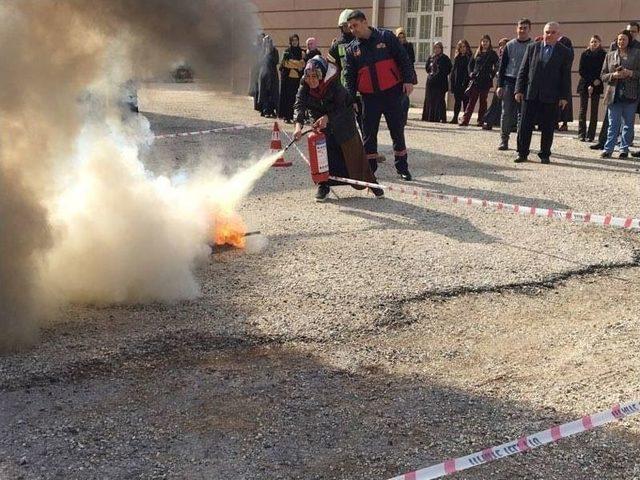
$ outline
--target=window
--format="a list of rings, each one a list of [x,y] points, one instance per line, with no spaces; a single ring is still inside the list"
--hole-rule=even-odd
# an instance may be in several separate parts
[[[432,45],[438,41],[442,41],[444,19],[443,15],[444,7],[444,0],[406,0],[407,4],[407,8],[405,18],[405,29],[408,41],[412,42],[415,46],[416,52],[416,61],[424,63],[432,52]]]

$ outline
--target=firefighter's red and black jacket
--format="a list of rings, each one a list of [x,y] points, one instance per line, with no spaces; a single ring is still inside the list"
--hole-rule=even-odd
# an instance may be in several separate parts
[[[294,109],[294,119],[296,123],[304,124],[307,111],[314,121],[325,115],[330,119],[324,133],[328,135],[333,135],[337,143],[341,144],[358,135],[358,131],[352,106],[354,100],[340,82],[339,73],[335,65],[329,63],[326,77],[321,83],[320,87],[316,89],[311,89],[306,82],[302,81],[297,94]]]
[[[367,39],[356,39],[347,46],[346,53],[345,78],[346,88],[353,97],[358,92],[364,95],[373,94],[386,91],[400,84],[412,82],[414,74],[412,65],[405,48],[403,48],[396,36],[390,30],[371,28],[371,36]]]

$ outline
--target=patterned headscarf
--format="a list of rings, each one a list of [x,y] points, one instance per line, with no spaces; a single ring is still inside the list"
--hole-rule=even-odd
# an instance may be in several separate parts
[[[309,60],[306,65],[304,71],[305,76],[314,71],[316,72],[319,80],[322,81],[325,77],[327,73],[328,68],[328,64],[326,59],[319,55],[317,55]]]

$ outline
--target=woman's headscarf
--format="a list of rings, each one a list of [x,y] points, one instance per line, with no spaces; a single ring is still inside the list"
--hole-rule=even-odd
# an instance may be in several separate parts
[[[306,40],[306,44],[308,51],[314,50],[317,49],[317,41],[315,37],[311,37]]]
[[[301,59],[302,50],[299,37],[297,34],[294,34],[289,37],[289,47],[288,49],[291,53],[293,57],[300,57]],[[299,40],[298,41],[298,45],[296,46],[293,45],[293,40],[295,39]]]
[[[319,86],[316,88],[310,88],[310,94],[317,98],[322,98],[325,94],[328,88],[336,77],[336,75],[332,75],[329,79],[326,78],[329,67],[327,60],[320,55],[317,55],[308,61],[304,71],[305,78],[310,72],[315,72],[319,81]]]
[[[266,35],[263,39],[262,44],[264,53],[267,54],[271,52],[273,48],[273,42],[272,38],[268,35]]]
[[[321,83],[323,82],[326,76],[328,68],[328,61],[318,54],[308,61],[305,67],[304,72],[305,77],[310,73],[315,71]]]

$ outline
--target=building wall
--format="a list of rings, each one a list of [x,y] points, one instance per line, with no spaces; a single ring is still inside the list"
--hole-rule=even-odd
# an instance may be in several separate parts
[[[572,89],[574,93],[574,110],[576,119],[579,100],[575,91],[578,79],[578,69],[580,56],[587,47],[592,34],[599,34],[607,47],[614,39],[618,31],[625,27],[630,20],[640,20],[640,0],[455,0],[453,19],[453,43],[465,37],[475,49],[478,44],[481,36],[487,32],[495,42],[502,37],[512,38],[515,34],[515,24],[518,18],[527,16],[532,22],[532,38],[541,35],[544,24],[553,19],[561,24],[562,32],[572,40],[575,50],[575,58],[572,77]]]
[[[576,57],[573,68],[573,89],[575,93],[579,59],[593,33],[599,34],[607,45],[612,41],[616,33],[632,19],[640,19],[640,0],[445,0],[444,25],[445,51],[451,52],[459,39],[466,38],[475,49],[482,34],[488,33],[496,41],[502,37],[513,38],[515,29],[515,23],[519,17],[527,17],[533,22],[532,37],[540,35],[545,23],[551,19],[561,23],[563,33],[571,39],[575,47]],[[341,11],[346,8],[361,9],[377,26],[394,29],[403,24],[407,0],[327,0],[323,2],[308,0],[253,0],[264,31],[272,36],[276,45],[281,52],[288,44],[288,36],[293,33],[298,33],[303,43],[307,37],[315,36],[318,40],[321,50],[326,53],[333,39],[338,35],[337,20]],[[416,68],[420,82],[411,98],[414,105],[421,105],[424,98],[426,75],[423,64],[417,64]],[[574,100],[574,108],[577,112],[578,105],[577,96]]]

